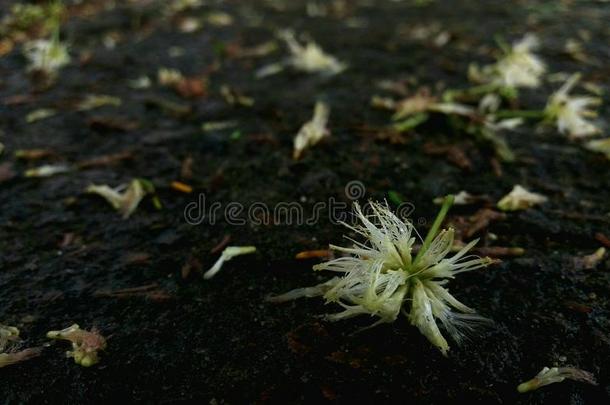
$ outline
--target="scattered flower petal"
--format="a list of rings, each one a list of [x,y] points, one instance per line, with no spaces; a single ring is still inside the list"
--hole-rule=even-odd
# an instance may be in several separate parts
[[[454,205],[466,205],[471,204],[480,200],[480,198],[473,195],[464,190],[457,193],[454,197]],[[438,197],[433,200],[434,204],[442,205],[446,197]]]
[[[605,154],[608,159],[610,159],[610,138],[601,139],[589,141],[585,144],[585,148],[592,151]]]
[[[519,385],[517,389],[520,393],[524,393],[535,390],[547,385],[563,381],[566,379],[572,379],[570,380],[585,382],[593,385],[597,385],[594,376],[589,372],[574,368],[564,367],[560,368],[554,367],[552,368],[544,367],[534,378]]]
[[[327,75],[334,75],[339,73],[346,69],[346,65],[338,60],[334,57],[325,53],[319,45],[311,41],[304,46],[297,41],[292,31],[284,31],[281,35],[288,47],[291,54],[288,64],[297,69],[309,73],[319,73]]]
[[[69,173],[72,169],[71,167],[64,164],[57,164],[55,165],[44,165],[36,168],[30,169],[25,172],[25,177],[50,177],[58,174]]]
[[[184,77],[180,71],[176,69],[164,68],[159,68],[157,74],[157,79],[159,84],[163,86],[173,87],[177,85],[184,80]]]
[[[36,121],[42,120],[53,116],[56,115],[57,111],[53,109],[43,108],[42,109],[38,109],[31,112],[26,115],[25,121],[28,123],[32,123]]]
[[[40,355],[42,348],[29,348],[16,352],[4,353],[0,353],[0,368],[1,368],[31,359]]]
[[[256,246],[229,246],[224,249],[220,257],[208,271],[203,275],[204,279],[210,279],[216,275],[221,269],[224,263],[230,260],[234,257],[242,255],[251,254],[256,252]]]
[[[134,89],[146,89],[151,87],[152,83],[149,77],[145,75],[144,75],[129,81],[129,87],[130,87]]]
[[[313,146],[329,135],[329,131],[327,128],[330,110],[327,104],[323,102],[317,102],[314,109],[314,114],[312,119],[303,125],[294,139],[293,159],[297,160],[300,158],[304,150]]]
[[[75,324],[65,329],[58,331],[49,331],[46,336],[51,339],[65,340],[71,342],[73,350],[66,352],[67,357],[74,358],[75,363],[85,367],[89,367],[99,362],[98,351],[106,349],[107,344],[105,338],[95,330],[89,331],[80,329],[79,325]]]
[[[124,184],[114,188],[112,188],[107,185],[92,185],[87,188],[85,192],[99,195],[107,200],[122,216],[126,220],[136,209],[141,201],[147,193],[143,185],[141,180],[135,179],[128,185]]]
[[[0,324],[0,352],[4,351],[9,343],[19,339],[20,332],[18,328],[10,326]]]
[[[540,194],[531,192],[519,185],[515,185],[512,191],[497,203],[498,208],[504,211],[524,210],[536,205],[544,203],[548,200],[545,196]]]
[[[106,95],[87,95],[85,99],[80,102],[77,106],[77,110],[81,111],[85,111],[95,109],[104,106],[112,106],[119,107],[122,103],[121,99],[117,97]]]
[[[18,328],[0,324],[0,368],[18,363],[30,359],[39,355],[42,349],[40,348],[30,348],[19,351],[12,350],[7,353],[4,353],[5,349],[11,344],[19,340],[20,332]]]
[[[599,263],[605,258],[606,254],[606,249],[603,247],[599,247],[594,253],[590,254],[578,259],[577,262],[583,269],[590,270],[596,268]]]

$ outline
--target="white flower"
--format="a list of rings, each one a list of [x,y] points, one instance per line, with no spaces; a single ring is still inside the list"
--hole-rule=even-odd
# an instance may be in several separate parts
[[[533,206],[544,203],[548,200],[545,196],[540,194],[531,192],[519,185],[515,185],[512,191],[501,199],[497,204],[498,208],[504,211],[509,211],[524,210]]]
[[[567,367],[559,368],[555,367],[551,368],[545,367],[532,379],[520,384],[516,389],[521,393],[529,392],[550,384],[564,381],[565,379],[569,379],[577,381],[586,382],[590,384],[597,385],[594,376],[589,372],[579,369]]]
[[[451,295],[445,286],[457,274],[489,265],[493,260],[466,254],[478,241],[471,241],[452,257],[447,257],[453,244],[454,233],[453,229],[438,231],[442,221],[452,203],[453,197],[447,199],[418,253],[413,255],[417,232],[410,222],[402,220],[393,214],[386,205],[370,202],[372,215],[365,215],[359,205],[355,203],[355,213],[362,225],[346,226],[366,239],[365,243],[354,241],[354,247],[338,247],[331,244],[331,248],[351,255],[314,266],[314,270],[325,270],[335,272],[338,276],[322,284],[313,287],[298,289],[269,299],[277,303],[302,297],[311,297],[323,295],[326,301],[337,303],[345,309],[341,312],[327,315],[327,319],[334,321],[345,319],[364,314],[380,318],[372,326],[382,323],[395,321],[401,312],[407,316],[411,324],[417,327],[424,336],[445,355],[450,347],[437,326],[437,319],[458,343],[477,322],[486,320]]]
[[[68,51],[67,46],[56,40],[41,40],[28,41],[24,46],[24,54],[28,60],[28,71],[41,71],[50,75],[56,74],[61,68],[70,62],[70,57]]]
[[[314,114],[312,119],[304,124],[299,131],[294,139],[293,153],[293,157],[295,160],[300,158],[304,150],[315,145],[330,134],[327,128],[330,110],[327,104],[323,102],[316,102],[314,109]]]
[[[545,65],[539,57],[532,53],[539,45],[538,39],[533,34],[528,34],[522,39],[512,45],[511,49],[506,51],[504,56],[494,64],[486,66],[479,70],[475,65],[470,65],[469,74],[473,80],[486,83],[494,83],[503,87],[514,88],[525,87],[534,88],[540,86],[540,80],[546,69]]]
[[[304,46],[297,41],[292,31],[284,31],[281,35],[288,47],[291,54],[288,63],[296,69],[309,73],[321,73],[329,75],[334,75],[343,71],[347,66],[331,55],[325,53],[319,45],[311,41]]]
[[[204,275],[204,279],[209,279],[215,276],[221,269],[224,263],[230,260],[234,257],[241,255],[250,254],[256,252],[256,246],[229,246],[224,249],[219,259],[215,263]]]
[[[571,76],[559,90],[551,95],[545,109],[545,114],[549,120],[556,121],[559,132],[567,135],[572,138],[582,138],[600,133],[600,129],[585,119],[597,117],[597,113],[589,108],[601,104],[601,99],[596,97],[576,96],[569,96],[568,94],[578,82],[581,75],[577,73]]]

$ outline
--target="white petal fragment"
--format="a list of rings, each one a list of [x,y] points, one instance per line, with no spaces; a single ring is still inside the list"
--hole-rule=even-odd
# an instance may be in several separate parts
[[[323,102],[317,102],[314,109],[314,114],[312,119],[303,125],[294,139],[293,154],[293,159],[297,160],[301,157],[304,150],[313,146],[329,135],[329,131],[327,127],[330,111],[329,106]]]
[[[130,217],[146,194],[146,192],[140,180],[135,179],[128,185],[123,184],[115,188],[112,188],[107,185],[92,185],[87,188],[85,192],[99,195],[108,201],[116,211],[117,210],[125,220]]]
[[[219,258],[214,264],[204,275],[204,279],[210,279],[216,275],[221,269],[224,263],[230,260],[234,257],[241,255],[250,254],[256,252],[256,246],[230,246],[225,248]]]
[[[73,169],[69,166],[64,164],[57,164],[53,165],[44,165],[36,168],[30,169],[25,172],[25,177],[50,177],[59,174],[70,172]]]
[[[515,185],[512,191],[500,200],[497,204],[498,208],[504,211],[509,211],[524,210],[532,207],[536,205],[545,203],[548,199],[546,196],[536,193],[531,192],[519,185]]]
[[[305,46],[301,45],[295,38],[294,32],[287,30],[280,34],[281,38],[285,41],[291,54],[291,56],[288,63],[296,69],[309,73],[321,73],[327,75],[334,75],[342,72],[347,66],[331,55],[325,53],[319,45],[312,41],[307,42]]]
[[[580,369],[567,367],[559,368],[555,367],[551,368],[545,367],[532,379],[520,384],[517,388],[518,392],[523,393],[535,390],[547,385],[564,381],[565,379],[569,379],[577,381],[586,382],[593,385],[598,385],[593,375],[589,372]]]

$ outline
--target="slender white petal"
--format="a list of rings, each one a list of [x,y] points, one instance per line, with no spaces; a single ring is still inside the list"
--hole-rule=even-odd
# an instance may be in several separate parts
[[[204,275],[204,279],[209,279],[215,276],[221,269],[224,263],[228,261],[237,256],[241,255],[250,254],[256,252],[256,247],[252,246],[230,246],[225,248],[219,258],[214,264]]]

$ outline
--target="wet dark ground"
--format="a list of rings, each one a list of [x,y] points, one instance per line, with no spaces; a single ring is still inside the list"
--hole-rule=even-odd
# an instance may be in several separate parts
[[[392,144],[367,128],[380,128],[389,122],[389,113],[370,108],[370,95],[384,93],[375,86],[382,79],[414,81],[424,85],[467,86],[466,72],[469,61],[490,62],[495,33],[512,40],[534,31],[544,43],[540,53],[552,72],[583,72],[585,79],[609,91],[610,4],[592,1],[437,2],[347,1],[329,8],[326,16],[307,17],[304,1],[208,2],[188,14],[202,18],[220,9],[234,18],[228,26],[207,25],[193,34],[178,31],[179,17],[164,17],[160,6],[97,1],[73,8],[62,32],[71,44],[72,63],[61,71],[57,85],[46,91],[34,92],[18,47],[0,59],[0,89],[4,176],[0,181],[0,322],[20,327],[26,348],[45,344],[45,332],[78,323],[84,328],[98,327],[109,340],[100,364],[86,370],[64,357],[65,345],[51,345],[36,359],[0,370],[0,403],[164,402],[269,403],[355,402],[442,403],[604,404],[610,397],[610,301],[610,266],[607,259],[591,271],[576,266],[577,259],[601,247],[598,234],[610,235],[610,161],[588,152],[551,129],[540,131],[532,124],[507,138],[518,159],[494,172],[493,149],[464,136],[430,124]],[[215,224],[187,225],[183,215],[185,206],[203,192],[208,202],[273,203],[302,200],[308,214],[316,201],[349,201],[343,189],[352,179],[364,183],[367,197],[381,200],[394,190],[415,206],[414,217],[431,221],[437,208],[430,203],[436,197],[461,190],[488,195],[495,202],[519,183],[550,197],[546,205],[509,215],[480,232],[481,245],[525,248],[523,257],[504,257],[501,264],[457,278],[450,291],[496,323],[444,357],[405,319],[353,335],[368,319],[329,324],[316,316],[337,309],[312,299],[276,306],[263,301],[267,295],[317,283],[326,277],[309,270],[317,261],[294,260],[295,253],[341,242],[344,229],[323,218],[315,225],[255,224],[234,227],[221,219]],[[351,65],[343,74],[330,78],[287,71],[258,81],[253,71],[286,56],[284,47],[264,57],[238,57],[238,51],[273,39],[275,30],[290,27],[315,39],[325,50]],[[102,199],[82,193],[89,183],[117,185],[136,177],[150,179],[164,208],[156,210],[148,197],[129,220],[123,220]],[[331,137],[296,162],[291,159],[293,135],[310,116],[316,98],[325,98],[331,106]],[[598,387],[569,381],[519,395],[515,387],[545,366],[574,366],[594,373]],[[187,76],[207,77],[208,94],[190,100],[154,83],[158,67],[177,67]],[[211,281],[200,276],[219,256],[209,252],[229,234],[233,245],[257,245],[258,254],[234,259]],[[121,153],[128,157],[49,178],[33,179],[21,175],[26,169],[48,163],[75,163]],[[426,154],[424,143],[458,146],[471,162],[471,170],[460,168],[442,156]],[[123,105],[78,112],[73,106],[87,94],[106,94],[121,98]],[[591,36],[585,47],[590,63],[576,61],[564,52],[565,40],[581,36],[584,29]],[[219,94],[224,83],[256,100],[252,108],[228,105]],[[520,95],[523,108],[542,105],[557,83]],[[51,149],[53,155],[27,162],[13,157],[16,149]],[[201,131],[202,122],[236,120],[239,130]],[[58,108],[58,115],[28,124],[23,117],[35,109]],[[133,90],[127,83],[145,74],[154,80],[149,89]],[[177,179],[194,187],[192,194],[182,194],[168,186]],[[472,215],[482,204],[452,210],[453,218]],[[450,41],[440,48],[432,41],[441,30],[450,33]],[[439,32],[421,40],[412,31],[423,26]],[[167,100],[180,104],[182,113],[158,107]],[[112,33],[117,42],[113,50],[104,46],[101,39]],[[144,286],[140,293],[116,295],[111,292]],[[182,56],[169,57],[170,47],[182,47]]]

